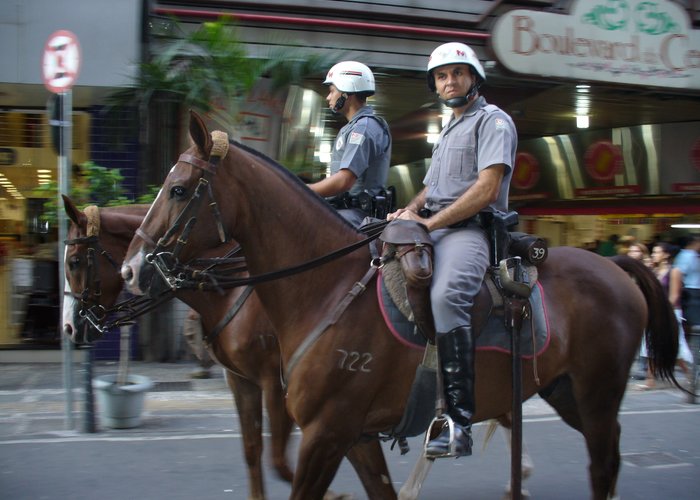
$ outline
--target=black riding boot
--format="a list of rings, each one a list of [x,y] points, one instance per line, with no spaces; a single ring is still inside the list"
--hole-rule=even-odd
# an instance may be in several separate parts
[[[447,406],[447,414],[454,423],[453,438],[452,443],[449,422],[446,422],[438,436],[426,443],[425,450],[426,457],[433,458],[452,456],[458,457],[471,455],[472,442],[471,433],[472,418],[475,412],[474,375],[475,346],[470,327],[465,326],[456,328],[446,334],[438,336],[437,345]]]

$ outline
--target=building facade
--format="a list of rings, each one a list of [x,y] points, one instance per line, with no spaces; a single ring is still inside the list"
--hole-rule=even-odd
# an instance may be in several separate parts
[[[0,183],[0,228],[7,255],[1,304],[11,313],[0,344],[23,345],[21,303],[31,282],[22,271],[29,250],[54,237],[38,222],[41,200],[39,169],[56,182],[58,173],[46,106],[51,94],[44,84],[41,61],[47,38],[57,30],[70,30],[80,42],[80,71],[72,90],[73,164],[90,160],[121,171],[132,196],[161,181],[187,142],[184,109],[167,116],[148,116],[149,127],[114,144],[109,138],[122,137],[119,125],[102,114],[109,93],[134,81],[140,62],[157,53],[164,34],[197,29],[202,23],[224,18],[233,23],[252,57],[266,57],[279,46],[358,60],[373,68],[378,89],[370,104],[389,122],[394,142],[390,182],[397,187],[401,205],[419,189],[431,155],[432,143],[448,112],[429,91],[424,80],[427,57],[438,44],[457,40],[473,47],[488,73],[482,93],[513,116],[519,135],[519,148],[510,204],[521,213],[521,229],[547,237],[551,245],[583,246],[617,233],[648,240],[657,235],[674,237],[673,223],[700,223],[700,11],[696,1],[531,0],[527,1],[393,0],[338,1],[124,0],[119,2],[67,0],[12,0],[0,6],[1,37],[9,49],[0,52],[0,172],[9,183]],[[341,124],[326,108],[322,73],[308,78],[304,84],[273,92],[265,80],[258,83],[242,108],[231,134],[302,175],[315,179],[325,173],[331,144]]]

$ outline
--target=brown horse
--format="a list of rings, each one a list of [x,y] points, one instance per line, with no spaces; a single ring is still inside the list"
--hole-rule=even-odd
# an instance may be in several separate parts
[[[367,439],[393,428],[401,419],[421,353],[400,344],[389,333],[380,312],[376,296],[358,284],[371,266],[369,247],[365,245],[344,256],[302,272],[256,284],[256,290],[278,337],[287,383],[287,407],[303,431],[291,495],[295,500],[321,499],[346,452],[364,481],[368,474],[385,478],[386,487],[370,498],[395,498],[378,440]],[[551,339],[547,350],[537,358],[538,385],[531,360],[523,360],[522,380],[525,399],[546,388],[548,398],[567,423],[582,432],[589,452],[592,498],[601,500],[615,495],[620,462],[618,413],[631,368],[645,328],[655,369],[661,377],[672,378],[678,339],[673,313],[657,281],[645,267],[626,262],[640,287],[618,265],[589,251],[573,248],[553,248],[538,273],[547,302]],[[159,195],[128,250],[122,271],[130,291],[141,294],[150,281],[150,266],[143,266],[154,242],[167,233],[200,184],[207,186],[214,201],[223,202],[219,221],[226,234],[240,242],[251,275],[256,276],[296,267],[362,241],[364,236],[348,224],[287,170],[248,148],[235,143],[214,143],[202,120],[194,113],[190,121],[190,134],[194,142],[169,173]],[[511,408],[510,356],[492,351],[480,351],[476,363],[476,422],[506,414]],[[179,257],[186,260],[220,245],[216,220],[202,203],[191,216],[197,218]],[[337,307],[351,292],[356,296],[344,310]],[[171,249],[176,235],[163,246]]]
[[[293,476],[286,457],[286,450],[292,427],[292,422],[286,410],[279,374],[280,356],[276,338],[254,292],[248,298],[232,319],[208,345],[209,351],[226,370],[226,381],[233,395],[240,419],[243,438],[245,460],[248,466],[250,499],[261,500],[265,498],[262,463],[263,395],[270,423],[273,466],[282,479],[290,482]],[[67,245],[65,259],[66,280],[74,294],[66,294],[64,302],[64,331],[77,343],[90,342],[89,334],[94,333],[79,314],[82,305],[73,297],[88,289],[87,304],[101,304],[107,309],[115,303],[123,287],[123,281],[118,271],[129,244],[147,212],[149,205],[131,205],[103,208],[91,212],[90,216],[100,219],[90,221],[86,213],[77,209],[71,199],[64,196],[65,209],[71,221],[67,237],[72,244]],[[195,305],[202,316],[203,331],[211,333],[242,292],[242,288],[228,291],[224,296],[178,291],[178,298]],[[95,244],[87,236],[96,236],[101,249],[98,270],[99,287],[93,286],[88,275],[88,244]]]
[[[207,343],[208,350],[225,369],[226,383],[232,392],[241,423],[245,458],[249,477],[249,500],[261,500],[265,498],[262,462],[263,396],[270,423],[272,463],[279,477],[291,482],[293,475],[285,454],[293,424],[284,405],[284,396],[280,378],[280,356],[278,344],[256,294],[252,293],[216,337]],[[101,305],[107,310],[116,303],[123,286],[123,280],[116,268],[123,259],[129,244],[151,205],[129,205],[101,208],[93,207],[89,215],[97,220],[89,220],[88,214],[78,209],[69,197],[63,196],[65,210],[71,222],[68,232],[65,259],[66,282],[72,292],[65,295],[63,306],[63,330],[77,344],[93,342],[99,335],[80,314],[82,306],[79,300],[84,291],[88,295],[82,299],[90,306]],[[244,291],[240,289],[228,290],[225,296],[178,291],[176,295],[200,313],[204,332],[212,333]],[[98,276],[90,278],[88,270],[88,249],[91,245],[98,250]],[[525,455],[524,477],[528,476],[532,469],[529,456]],[[330,491],[325,498],[336,498]],[[99,286],[94,286],[93,279],[99,280]],[[218,247],[215,252],[220,255],[223,251]]]

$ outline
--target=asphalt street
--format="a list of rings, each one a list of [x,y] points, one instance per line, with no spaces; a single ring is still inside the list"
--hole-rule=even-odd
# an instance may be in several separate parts
[[[156,386],[147,396],[142,425],[134,429],[114,430],[99,425],[95,433],[81,432],[82,390],[77,386],[74,392],[76,429],[66,429],[65,399],[60,366],[1,364],[0,375],[0,497],[10,499],[246,499],[247,477],[243,458],[239,421],[220,372],[215,369],[210,380],[194,380],[188,377],[194,365],[138,364],[133,369],[156,379]],[[697,499],[700,486],[700,405],[689,404],[686,396],[676,389],[665,387],[651,391],[639,391],[632,380],[621,410],[623,463],[619,480],[619,497],[627,499]],[[586,447],[581,435],[567,427],[540,398],[535,397],[524,404],[524,441],[534,464],[534,473],[524,484],[532,499],[589,499]],[[500,432],[482,449],[486,426],[475,427],[475,453],[471,458],[437,460],[423,486],[420,499],[500,499],[510,475],[508,448]],[[404,456],[388,442],[383,446],[397,492],[409,474],[420,452],[421,437],[410,440],[411,451]],[[352,468],[344,461],[331,488],[357,499],[367,498]],[[287,499],[291,487],[266,469],[266,486],[269,499]],[[300,436],[295,432],[290,451],[292,459]],[[103,365],[95,367],[98,373],[117,368]]]

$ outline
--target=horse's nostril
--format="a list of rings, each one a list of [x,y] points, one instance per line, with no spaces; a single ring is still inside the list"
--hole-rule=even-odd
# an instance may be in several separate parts
[[[126,265],[122,267],[122,271],[121,272],[122,276],[125,281],[130,282],[133,278],[133,271],[131,267]]]

